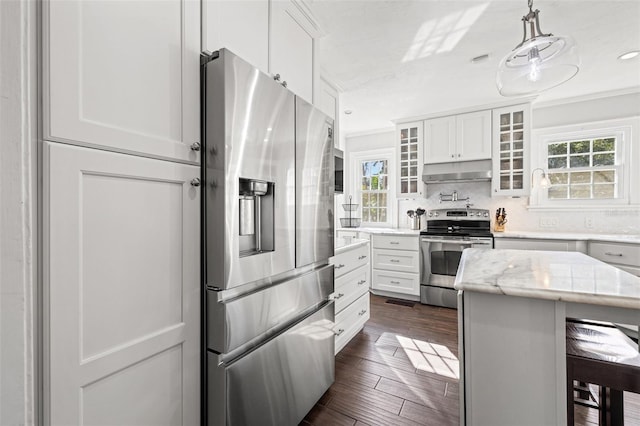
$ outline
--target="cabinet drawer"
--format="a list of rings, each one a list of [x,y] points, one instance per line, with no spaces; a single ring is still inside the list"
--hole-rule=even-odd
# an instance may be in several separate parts
[[[335,301],[335,311],[337,314],[364,294],[369,291],[369,268],[364,266],[346,274],[335,281],[335,291],[332,297]]]
[[[368,263],[369,259],[369,245],[364,245],[352,250],[347,251],[334,256],[331,263],[333,263],[335,267],[335,277],[337,278],[355,269]]]
[[[413,273],[419,273],[419,253],[416,251],[396,250],[377,249],[373,249],[373,268]]]
[[[352,339],[363,326],[370,317],[369,294],[367,293],[359,298],[340,313],[336,315],[334,328],[335,338],[335,353],[337,353]]]
[[[604,262],[640,267],[640,245],[617,243],[591,242],[589,245],[589,255]]]
[[[410,295],[418,296],[420,292],[419,274],[414,274],[401,272],[377,270],[375,268],[372,272],[372,289],[388,291]]]
[[[418,251],[419,243],[418,244],[419,238],[418,236],[404,236],[382,235],[373,235],[373,248],[380,249],[407,250],[414,251]]]

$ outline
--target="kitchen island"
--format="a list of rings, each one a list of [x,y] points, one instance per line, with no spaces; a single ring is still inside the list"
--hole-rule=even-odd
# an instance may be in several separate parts
[[[582,318],[631,324],[640,324],[640,278],[580,253],[543,251],[466,249],[463,253],[456,279],[455,287],[459,292],[459,335],[461,375],[461,424],[474,425],[566,425],[566,363],[565,318]]]

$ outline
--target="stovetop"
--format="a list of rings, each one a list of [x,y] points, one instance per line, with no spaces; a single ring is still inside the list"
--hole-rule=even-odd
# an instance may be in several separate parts
[[[427,230],[421,231],[421,235],[446,236],[493,237],[490,231],[490,223],[489,210],[479,209],[438,209],[427,212]]]

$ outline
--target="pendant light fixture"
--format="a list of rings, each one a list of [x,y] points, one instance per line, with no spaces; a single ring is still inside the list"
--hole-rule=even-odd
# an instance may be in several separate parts
[[[499,66],[496,83],[500,94],[504,96],[518,96],[532,94],[549,89],[569,80],[577,74],[580,62],[576,45],[570,37],[555,36],[551,34],[542,34],[539,23],[539,10],[533,10],[533,0],[528,0],[529,13],[522,17],[524,34],[522,42],[503,58]],[[529,38],[527,32],[528,27],[529,28]]]

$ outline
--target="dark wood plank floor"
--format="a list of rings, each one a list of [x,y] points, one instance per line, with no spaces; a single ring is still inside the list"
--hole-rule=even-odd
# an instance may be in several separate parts
[[[363,329],[336,357],[336,381],[304,419],[301,425],[435,425],[442,426],[459,424],[458,348],[457,339],[457,310],[428,306],[417,303],[410,307],[387,303],[388,298],[371,295],[371,317]],[[625,425],[640,425],[640,395],[625,393]],[[597,411],[583,407],[576,407],[576,425],[597,425]]]

